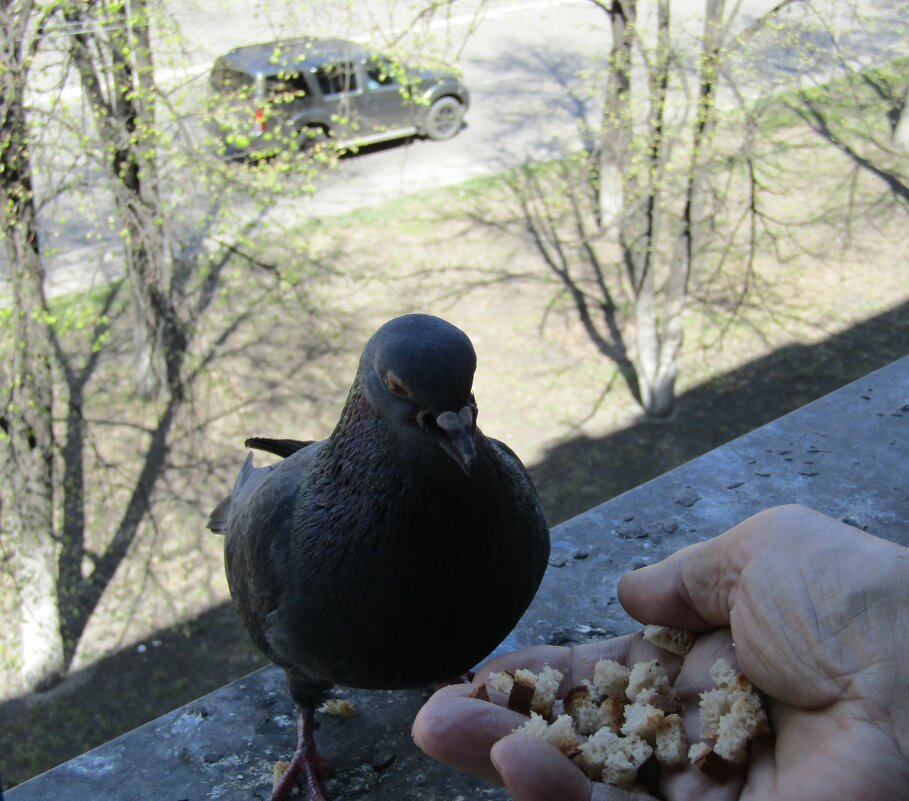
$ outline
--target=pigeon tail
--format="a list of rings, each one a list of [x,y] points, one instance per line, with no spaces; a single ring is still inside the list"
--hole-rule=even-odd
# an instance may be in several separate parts
[[[218,503],[214,510],[211,513],[207,524],[207,528],[217,534],[224,534],[226,531],[231,505],[231,496],[228,496]]]
[[[280,439],[260,437],[252,437],[246,439],[244,444],[248,448],[265,451],[285,458],[312,443],[313,441],[303,441],[292,439]]]
[[[228,526],[233,501],[236,497],[239,489],[247,482],[255,468],[253,462],[253,454],[249,453],[238,475],[231,495],[219,502],[211,514],[206,528],[218,534],[224,534]]]

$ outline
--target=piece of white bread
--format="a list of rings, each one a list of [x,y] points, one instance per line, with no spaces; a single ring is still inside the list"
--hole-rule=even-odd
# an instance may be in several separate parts
[[[644,638],[652,642],[662,649],[680,656],[685,656],[690,651],[696,636],[694,632],[683,629],[666,626],[650,625],[645,626],[643,634]]]
[[[538,674],[526,669],[519,669],[513,672],[502,672],[490,674],[487,681],[491,687],[508,696],[508,707],[523,714],[536,713],[548,721],[552,716],[553,708],[563,674],[559,671],[547,665]]]
[[[595,666],[593,683],[598,694],[602,697],[625,696],[631,670],[629,668],[609,659],[600,659]]]
[[[563,673],[546,666],[540,674],[524,670],[489,675],[488,686],[508,696],[508,706],[531,717],[517,730],[546,740],[572,759],[592,780],[613,783],[625,789],[634,789],[639,767],[653,754],[662,765],[672,766],[691,761],[698,769],[720,782],[724,781],[731,766],[746,763],[750,738],[768,731],[767,719],[760,698],[749,681],[722,658],[711,666],[710,675],[717,687],[700,693],[701,737],[711,741],[689,744],[682,716],[682,705],[659,660],[638,663],[629,668],[604,658],[595,665],[593,682],[585,681],[569,689],[560,704],[565,713],[551,719]],[[485,687],[471,695],[489,700]]]
[[[587,680],[581,684],[571,688],[563,700],[563,706],[566,712],[571,718],[579,734],[589,736],[604,726],[609,725],[616,732],[621,723],[617,725],[610,713],[612,706],[600,701],[595,689]]]
[[[754,737],[769,732],[768,721],[759,696],[747,678],[742,674],[735,671],[729,663],[719,658],[711,667],[709,674],[718,687],[701,693],[699,707],[702,738],[715,740],[714,745],[702,744],[724,760],[737,766],[745,766],[748,756],[748,744]],[[695,756],[706,765],[706,751],[700,747]],[[699,766],[698,761],[692,758],[692,762]]]
[[[531,711],[530,720],[514,731],[533,735],[548,742],[570,758],[579,753],[581,743],[574,729],[571,717],[566,714],[558,716],[555,721],[549,723],[539,714]]]
[[[653,752],[652,746],[636,735],[621,736],[604,727],[588,738],[580,747],[580,752],[575,760],[591,779],[617,785],[626,789],[633,786],[637,777],[637,771]]]
[[[683,721],[679,713],[672,713],[665,716],[663,723],[657,730],[654,750],[659,763],[670,766],[681,764],[685,761],[689,744]]]
[[[625,691],[628,699],[634,701],[644,693],[648,698],[657,695],[674,695],[669,682],[666,672],[656,659],[645,662],[639,662],[632,666]]]
[[[640,695],[638,700],[624,707],[624,721],[620,732],[627,736],[635,735],[640,737],[653,747],[659,762],[668,765],[676,765],[684,760],[688,747],[688,740],[681,716],[676,712],[667,712],[663,709],[641,700]]]

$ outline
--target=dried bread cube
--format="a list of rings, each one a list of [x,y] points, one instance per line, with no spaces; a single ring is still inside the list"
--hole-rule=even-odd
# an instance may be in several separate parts
[[[677,712],[668,713],[653,705],[639,700],[624,707],[624,721],[620,732],[626,736],[637,735],[653,747],[658,760],[665,765],[674,765],[683,761],[688,749],[688,742],[682,719]]]
[[[712,665],[709,670],[709,675],[717,687],[723,689],[731,689],[739,686],[739,675],[726,659],[718,658]]]
[[[732,703],[729,711],[720,718],[719,732],[714,749],[718,755],[737,765],[744,765],[747,761],[747,746],[751,739],[757,735],[767,733],[769,729],[765,712],[756,693],[740,693]]]
[[[647,741],[650,745],[654,745],[657,733],[664,723],[665,715],[662,711],[650,704],[644,703],[635,703],[624,706],[624,721],[620,731],[625,736],[636,735]]]
[[[634,701],[643,693],[661,694],[674,697],[666,672],[656,659],[645,662],[636,663],[631,669],[626,690],[626,695],[629,700]]]
[[[623,737],[604,727],[587,739],[581,746],[576,761],[591,779],[600,780],[626,788],[633,786],[636,780],[638,768],[654,753],[652,747],[638,736],[634,735]]]
[[[747,762],[747,746],[751,739],[769,730],[767,718],[759,696],[745,676],[735,671],[729,663],[719,658],[710,668],[710,676],[717,685],[716,689],[704,691],[700,696],[699,708],[701,723],[701,736],[717,740],[712,749],[717,756],[733,764],[741,766]]]
[[[670,766],[681,764],[685,760],[689,746],[682,718],[677,712],[665,716],[663,724],[656,732],[654,751],[659,762],[665,765]]]
[[[548,742],[570,758],[578,753],[581,744],[574,729],[571,717],[567,714],[561,715],[550,724],[539,714],[531,711],[530,720],[514,731],[533,735]]]
[[[625,716],[625,706],[624,699],[617,696],[611,696],[604,699],[600,705],[600,715],[604,725],[616,733],[619,733],[624,722]]]
[[[607,724],[604,706],[600,703],[594,687],[587,681],[570,689],[562,700],[565,711],[571,718],[580,735],[590,735]]]
[[[694,767],[716,782],[722,784],[727,780],[731,764],[715,753],[712,747],[707,742],[699,742],[691,745],[688,752],[688,757]]]
[[[550,666],[546,665],[538,675],[528,671],[517,670],[515,674],[516,679],[525,672],[528,678],[533,680],[534,690],[530,708],[545,718],[550,719],[563,674]]]
[[[535,712],[548,720],[551,716],[557,693],[563,674],[547,665],[538,675],[527,669],[517,669],[514,673],[508,672],[491,673],[488,679],[489,686],[498,691],[508,695],[507,707],[526,715]]]
[[[469,697],[485,701],[490,701],[488,690],[485,684],[481,684],[474,686],[469,695]]]
[[[625,696],[631,669],[610,659],[601,659],[596,663],[594,671],[594,686],[601,697]]]
[[[338,717],[347,718],[355,717],[356,711],[354,705],[346,699],[340,698],[330,698],[325,701],[319,709],[320,712]]]
[[[693,644],[695,637],[695,633],[684,629],[666,626],[646,625],[643,634],[644,638],[652,642],[663,650],[682,656],[687,655]]]
[[[700,729],[701,737],[716,739],[719,735],[720,721],[723,715],[727,714],[731,706],[731,700],[729,695],[725,690],[718,688],[700,693],[699,711],[700,717]]]
[[[487,681],[488,685],[497,691],[509,696],[512,689],[514,681],[514,674],[509,672],[497,672],[489,674]]]

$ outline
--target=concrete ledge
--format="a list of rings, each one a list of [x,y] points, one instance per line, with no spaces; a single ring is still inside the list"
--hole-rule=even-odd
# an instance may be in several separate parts
[[[637,629],[617,604],[614,587],[623,572],[660,559],[688,544],[710,538],[766,506],[794,502],[806,504],[886,538],[909,545],[909,356],[852,384],[553,529],[552,560],[539,595],[502,649],[544,642],[578,642]],[[273,761],[290,758],[296,738],[293,710],[279,669],[269,668],[257,672],[8,791],[6,801],[128,801],[151,798],[172,801],[268,799]],[[425,759],[410,741],[410,724],[429,691],[373,692],[343,690],[341,694],[356,704],[357,717],[345,720],[322,715],[317,742],[337,773],[325,788],[330,799],[370,798],[385,801],[447,801],[508,798],[505,793]]]

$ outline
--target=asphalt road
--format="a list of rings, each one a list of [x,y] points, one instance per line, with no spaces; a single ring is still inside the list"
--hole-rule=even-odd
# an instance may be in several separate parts
[[[176,55],[159,56],[159,82],[182,84],[191,96],[205,91],[207,71],[216,56],[236,45],[307,33],[337,35],[380,42],[408,36],[433,44],[434,49],[460,65],[473,100],[463,131],[449,142],[419,140],[367,149],[324,176],[317,194],[293,208],[292,214],[331,215],[382,202],[419,190],[458,183],[471,177],[498,172],[511,164],[552,155],[564,147],[579,147],[577,118],[594,116],[600,107],[600,98],[584,89],[597,83],[583,73],[607,53],[611,40],[608,15],[591,0],[491,0],[480,5],[479,0],[461,0],[449,15],[427,20],[416,17],[413,8],[420,0],[315,0],[307,5],[290,0],[258,5],[241,2],[225,4],[216,0],[171,0],[170,24],[180,29],[186,48]],[[48,204],[43,215],[45,241],[52,244],[56,253],[47,259],[49,294],[55,294],[113,278],[117,273],[116,237],[87,239],[76,203],[63,200]],[[685,46],[685,35],[696,37],[703,23],[698,16],[704,0],[675,0],[672,6],[675,45],[684,60],[696,50]],[[787,76],[804,67],[804,54],[792,49],[770,53],[763,66],[768,77],[755,85],[764,88],[772,76]],[[854,21],[833,17],[811,18],[811,41],[822,52],[830,30],[849,26]],[[737,25],[745,26],[776,3],[765,0],[741,0]],[[866,45],[870,50],[884,45],[880,36]],[[93,213],[104,220],[105,209],[96,206]],[[650,4],[641,3],[644,25]],[[289,215],[287,208],[272,213]]]

